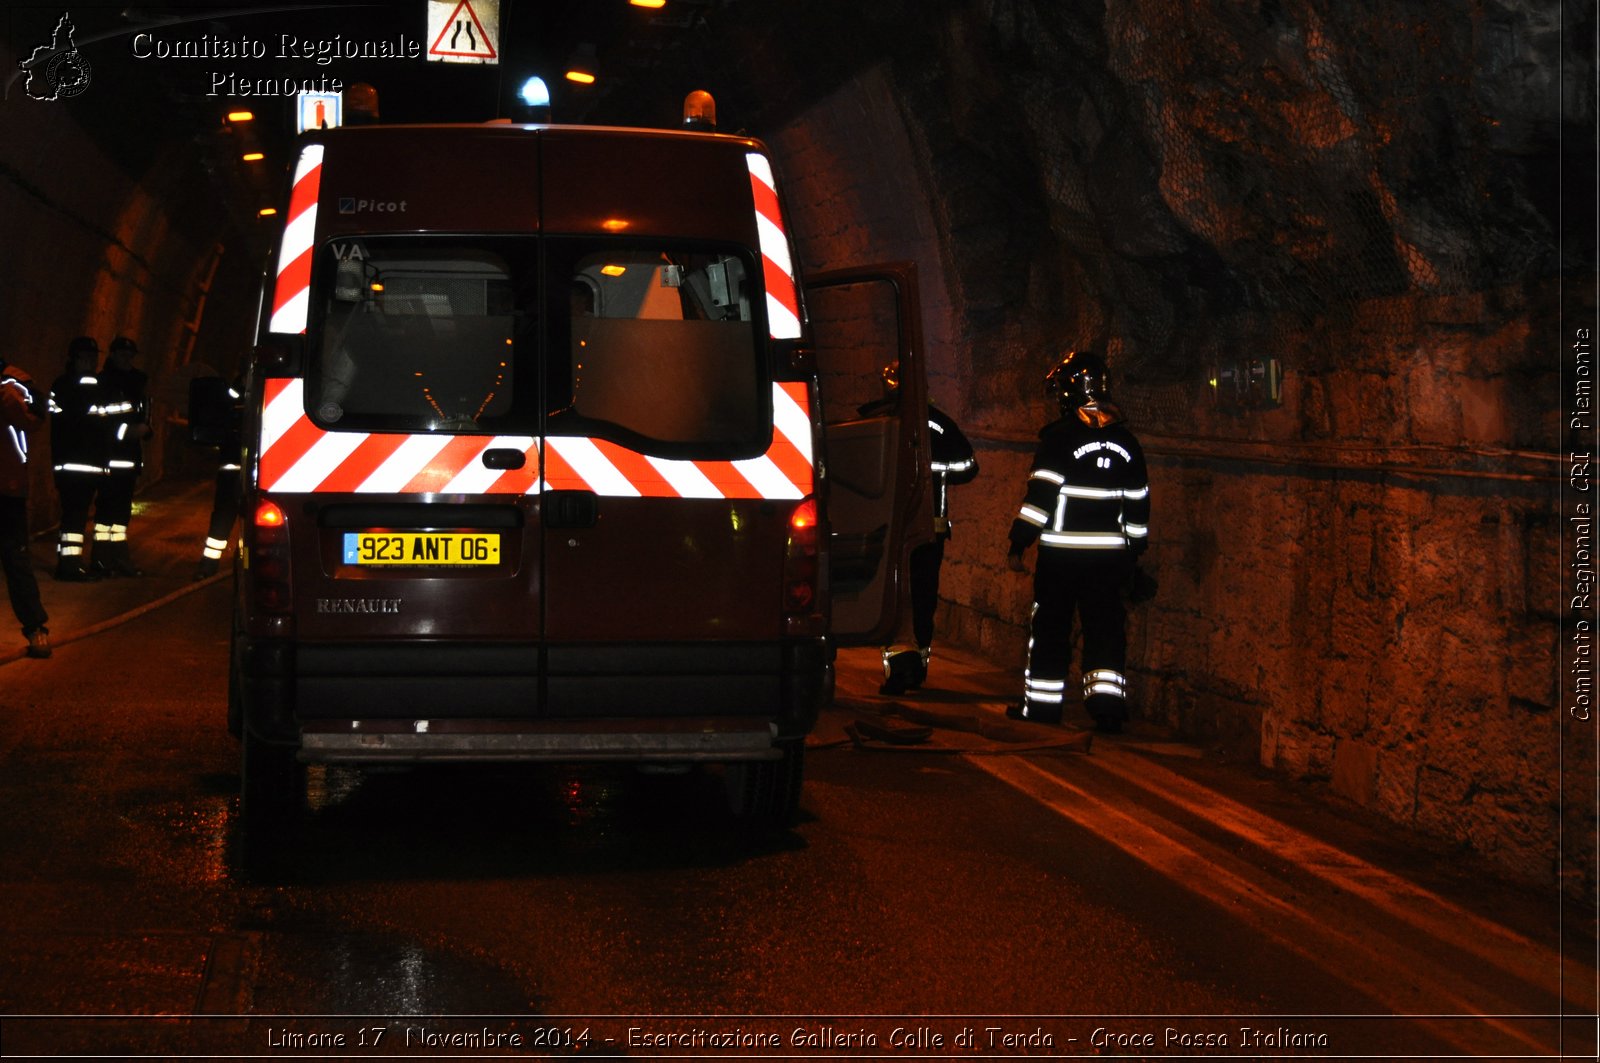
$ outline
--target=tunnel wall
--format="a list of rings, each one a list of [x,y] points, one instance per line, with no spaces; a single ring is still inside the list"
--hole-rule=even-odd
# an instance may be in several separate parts
[[[105,352],[114,336],[129,335],[141,348],[134,365],[150,375],[155,432],[145,445],[141,490],[160,478],[168,463],[188,456],[185,432],[170,419],[187,411],[183,367],[194,358],[210,311],[219,310],[211,295],[224,268],[227,247],[211,187],[191,145],[173,144],[142,158],[121,157],[105,148],[103,133],[89,131],[79,118],[96,104],[87,94],[78,100],[34,101],[15,83],[0,107],[0,244],[9,259],[0,291],[0,320],[6,357],[30,373],[46,390],[64,368],[68,340],[79,335],[93,335]],[[47,427],[32,438],[30,524],[36,531],[54,526],[60,516],[50,475]],[[16,70],[16,56],[0,44],[0,70]],[[226,313],[249,314],[236,293]],[[93,85],[89,92],[114,92],[114,86]],[[140,529],[130,532],[136,546]]]
[[[1581,122],[1586,101],[1555,80],[1560,33],[1544,13],[1486,4],[1449,17],[1418,5],[1385,5],[1345,19],[1327,5],[1109,4],[1101,11],[1021,0],[956,6],[904,26],[900,58],[857,75],[774,134],[807,268],[911,257],[923,269],[932,395],[976,441],[983,474],[953,492],[957,522],[944,570],[939,636],[1017,669],[1019,689],[1032,587],[1005,569],[1006,532],[1017,508],[1038,428],[1052,417],[1038,382],[1065,349],[1091,344],[1109,353],[1117,396],[1149,450],[1154,514],[1146,567],[1161,583],[1158,597],[1129,614],[1132,712],[1441,842],[1482,855],[1512,877],[1592,890],[1592,758],[1557,705],[1560,603],[1558,274],[1550,201],[1543,199],[1561,94]],[[1276,403],[1214,387],[1217,365],[1246,357],[1278,359],[1284,380]],[[1566,296],[1593,299],[1580,282]]]

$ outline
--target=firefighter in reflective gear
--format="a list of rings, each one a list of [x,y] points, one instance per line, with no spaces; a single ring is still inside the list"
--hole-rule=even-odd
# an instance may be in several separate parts
[[[135,489],[142,467],[142,443],[151,433],[147,392],[148,375],[131,364],[139,349],[131,338],[120,336],[111,342],[99,379],[105,391],[106,426],[110,437],[109,472],[101,487],[95,513],[93,568],[101,575],[130,576],[144,575],[131,559],[128,537]]]
[[[1091,351],[1073,351],[1045,377],[1047,389],[1059,402],[1063,417],[1042,429],[1021,509],[1010,530],[1009,565],[1023,572],[1022,552],[1036,540],[1039,545],[1023,702],[1006,710],[1010,718],[1058,724],[1064,714],[1074,612],[1082,625],[1082,686],[1086,707],[1099,732],[1118,733],[1126,718],[1126,632],[1122,591],[1134,575],[1136,559],[1147,546],[1150,505],[1146,463],[1139,443],[1107,396],[1105,362]]]
[[[0,356],[0,569],[4,575],[9,601],[28,643],[26,652],[29,657],[42,658],[51,656],[47,625],[48,616],[42,604],[32,562],[28,531],[29,450],[27,434],[45,424],[46,402],[29,375]]]
[[[55,483],[62,511],[58,534],[56,580],[78,582],[96,578],[86,565],[88,559],[85,527],[99,491],[109,474],[110,452],[105,393],[95,372],[100,353],[98,343],[91,337],[77,337],[69,345],[66,371],[52,384],[49,400],[51,449]]]
[[[978,464],[970,443],[954,420],[930,402],[927,412],[929,430],[935,540],[914,548],[909,559],[914,647],[895,645],[883,649],[885,679],[879,693],[896,697],[920,686],[926,679],[931,650],[945,544],[952,535],[947,488],[972,481],[978,473]],[[898,362],[892,362],[882,371],[885,397],[860,409],[865,416],[894,404],[898,394]]]

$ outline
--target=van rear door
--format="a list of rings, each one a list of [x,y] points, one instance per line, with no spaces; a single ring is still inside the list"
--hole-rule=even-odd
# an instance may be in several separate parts
[[[260,489],[289,513],[299,645],[297,708],[302,717],[529,716],[539,712],[539,548],[534,489],[538,476],[537,423],[543,404],[538,358],[536,237],[344,232],[315,245],[309,292],[311,324],[306,376],[265,381]]]
[[[542,165],[548,299],[545,347],[551,396],[542,436],[543,594],[547,708],[552,717],[769,714],[783,699],[783,568],[791,519],[813,488],[806,386],[775,379],[763,290],[763,261],[753,199],[750,143],[732,138],[659,136],[545,129]]]
[[[914,264],[898,263],[825,272],[805,278],[807,308],[813,332],[826,435],[827,509],[831,530],[832,633],[841,645],[884,644],[895,636],[902,612],[909,609],[909,552],[934,538],[926,388],[921,339],[920,306]],[[891,393],[883,381],[886,367],[897,362],[897,386]]]

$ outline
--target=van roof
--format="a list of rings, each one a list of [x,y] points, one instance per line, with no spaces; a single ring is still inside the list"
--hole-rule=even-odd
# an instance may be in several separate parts
[[[760,140],[700,131],[493,122],[480,124],[377,125],[346,127],[306,134],[303,143],[324,145],[318,230],[324,234],[422,230],[467,232],[624,233],[652,237],[760,244],[752,202],[750,154],[766,155]]]
[[[659,137],[739,143],[749,148],[765,149],[758,139],[713,131],[667,128],[547,123],[518,123],[508,119],[497,119],[478,123],[411,123],[346,125],[330,129],[309,131],[302,136],[303,140],[318,141],[328,137],[356,136],[361,137],[392,135],[397,133],[409,136],[449,136],[454,133],[494,131],[512,136],[523,136],[531,134],[570,133],[581,136],[596,134],[619,135],[643,138]]]

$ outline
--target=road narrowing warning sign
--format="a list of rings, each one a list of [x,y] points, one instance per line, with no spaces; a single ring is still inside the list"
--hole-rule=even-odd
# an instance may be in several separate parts
[[[499,59],[499,0],[428,0],[428,38],[431,43],[426,55],[427,60],[461,63],[496,64]]]

